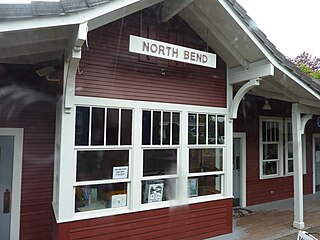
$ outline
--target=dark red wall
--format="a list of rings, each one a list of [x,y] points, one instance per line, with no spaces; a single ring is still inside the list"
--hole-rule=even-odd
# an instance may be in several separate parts
[[[52,225],[55,220],[53,214],[51,204],[52,200],[53,182],[53,169],[55,118],[55,111],[54,102],[47,102],[48,98],[44,97],[43,93],[31,91],[27,87],[23,93],[19,91],[14,92],[11,96],[6,96],[6,100],[11,100],[8,102],[4,101],[0,105],[0,128],[24,128],[24,133],[22,178],[21,201],[21,213],[20,236],[21,240],[37,240],[51,239],[52,231]],[[15,101],[10,97],[15,96]]]
[[[246,183],[247,187],[247,206],[293,197],[293,176],[272,178],[273,179],[260,179],[259,162],[259,116],[270,116],[287,118],[291,118],[291,104],[289,103],[273,100],[268,100],[272,107],[272,110],[261,110],[265,99],[251,96],[246,96],[239,107],[238,119],[234,121],[234,132],[246,132],[246,144],[247,150],[246,174],[247,179]],[[308,194],[312,193],[312,148],[311,150],[312,142],[312,137],[309,130],[307,133],[307,174],[304,175],[304,193]]]
[[[83,96],[101,97],[112,98],[186,104],[205,106],[226,107],[226,65],[219,57],[217,60],[217,69],[212,69],[195,65],[179,63],[158,58],[145,56],[129,52],[129,34],[147,37],[161,41],[173,43],[187,47],[206,51],[210,48],[179,18],[175,18],[167,23],[162,23],[159,14],[161,10],[158,5],[154,7],[143,11],[142,16],[140,12],[100,28],[89,33],[88,41],[89,49],[83,47],[82,57],[80,64],[80,73],[76,79],[76,94]],[[161,75],[162,68],[166,71],[166,75]]]
[[[162,209],[147,211],[88,220],[59,224],[58,227],[59,240],[75,240],[86,239],[94,240],[125,239],[188,239],[192,240],[209,238],[210,237],[232,232],[232,199],[226,200],[222,200]]]

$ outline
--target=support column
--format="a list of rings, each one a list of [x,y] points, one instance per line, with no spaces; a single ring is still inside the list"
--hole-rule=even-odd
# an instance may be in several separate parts
[[[302,132],[301,125],[302,127],[301,120],[301,114],[299,110],[298,104],[292,104],[292,113],[293,147],[294,169],[294,216],[293,227],[298,229],[302,229],[306,226],[303,220],[303,171],[302,150],[302,141],[301,136]]]

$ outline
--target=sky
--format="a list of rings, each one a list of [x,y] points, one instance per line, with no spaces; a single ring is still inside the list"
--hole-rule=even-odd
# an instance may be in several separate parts
[[[248,15],[255,21],[258,27],[276,47],[280,52],[289,57],[294,57],[300,54],[304,51],[308,52],[314,56],[320,57],[320,32],[319,28],[320,20],[320,16],[319,12],[320,6],[320,0],[242,0],[237,0],[240,5],[246,10]]]
[[[255,21],[257,25],[266,35],[269,40],[275,45],[277,49],[285,55],[292,58],[306,51],[314,56],[320,57],[320,32],[319,28],[320,22],[320,16],[319,12],[320,6],[320,0],[237,0],[240,4],[247,12],[250,17]],[[0,0],[0,3],[13,3],[17,2],[24,3],[30,3],[31,0]],[[58,0],[48,0],[51,1],[60,1]],[[36,2],[40,0],[32,0]]]

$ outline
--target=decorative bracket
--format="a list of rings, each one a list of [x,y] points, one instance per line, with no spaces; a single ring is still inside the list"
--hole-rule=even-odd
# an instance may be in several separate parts
[[[65,74],[64,95],[65,96],[64,107],[65,113],[70,113],[73,105],[73,100],[75,92],[75,79],[79,62],[81,58],[81,50],[82,46],[87,39],[88,28],[88,24],[89,23],[86,22],[79,24],[77,36],[74,42],[70,58],[67,60],[68,64],[66,69],[67,73]]]
[[[229,113],[229,117],[231,121],[237,118],[237,113],[240,102],[244,95],[251,89],[255,87],[260,85],[261,78],[254,78],[256,79],[252,79],[245,84],[239,89],[231,103]]]
[[[300,133],[299,131],[300,135],[304,134],[305,128],[307,122],[312,119],[312,114],[308,114],[301,117],[301,122]]]

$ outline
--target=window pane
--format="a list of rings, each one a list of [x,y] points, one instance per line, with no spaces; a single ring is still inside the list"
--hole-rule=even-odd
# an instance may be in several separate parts
[[[225,117],[223,116],[218,116],[218,144],[224,144],[225,142]]]
[[[75,145],[78,146],[88,145],[89,141],[89,112],[90,108],[88,107],[76,107],[76,117],[75,136]]]
[[[120,145],[131,145],[132,143],[132,110],[127,110],[123,109],[122,111],[121,109],[121,134]]]
[[[288,143],[288,158],[293,158],[293,144],[292,143]]]
[[[288,160],[288,171],[289,173],[293,172],[293,168],[294,168],[293,164],[293,160]]]
[[[127,183],[117,183],[113,184],[96,185],[88,186],[80,186],[76,187],[75,192],[75,212],[80,212],[110,208],[124,207],[127,206]]]
[[[151,127],[151,112],[149,111],[143,111],[143,116],[142,122],[143,120],[142,127],[142,144],[145,145],[150,145]]]
[[[171,124],[171,113],[169,112],[163,112],[163,127],[162,140],[162,144],[167,145],[171,144],[170,143]]]
[[[216,127],[216,116],[214,115],[209,115],[208,118],[208,143],[211,144],[216,144],[216,133],[215,129],[216,131],[215,125]]]
[[[175,199],[176,197],[176,179],[158,179],[160,180],[156,180],[142,181],[142,203],[146,203],[159,202]]]
[[[152,144],[155,145],[160,145],[160,141],[161,123],[161,112],[159,111],[154,111],[153,114],[153,139]]]
[[[262,123],[262,141],[265,142],[267,141],[267,123],[268,122],[264,121]]]
[[[196,144],[196,114],[189,114],[188,117],[188,144]]]
[[[175,149],[155,149],[151,150],[144,150],[143,163],[143,176],[147,176],[162,175],[176,174],[177,172],[177,150]]]
[[[104,131],[105,113],[105,109],[103,108],[92,108],[92,114],[91,133],[91,145],[103,145],[104,143]]]
[[[214,175],[212,176],[204,176],[188,178],[188,191],[189,197],[206,196],[204,195],[220,194],[221,192],[221,176],[219,175]]]
[[[290,122],[288,122],[287,125],[287,137],[288,141],[293,141],[292,127],[292,123]]]
[[[198,117],[198,144],[206,144],[206,115],[202,114],[199,114]]]
[[[98,180],[118,178],[120,177],[115,173],[120,170],[114,167],[124,167],[129,165],[129,150],[102,150],[100,151],[77,151],[77,172],[76,181],[83,181]],[[127,179],[128,177],[128,168],[127,170]]]
[[[272,159],[277,159],[279,158],[278,151],[278,144],[263,144],[263,160]]]
[[[119,109],[108,109],[107,112],[107,130],[106,141],[106,145],[118,145],[118,138],[119,120]]]
[[[172,144],[179,145],[180,135],[180,113],[173,113],[173,119],[172,136]]]
[[[218,171],[222,171],[223,169],[223,150],[220,148],[216,149],[190,149],[189,152],[189,173],[203,172]]]
[[[263,175],[271,175],[278,174],[278,161],[265,161],[267,162],[263,162]]]

